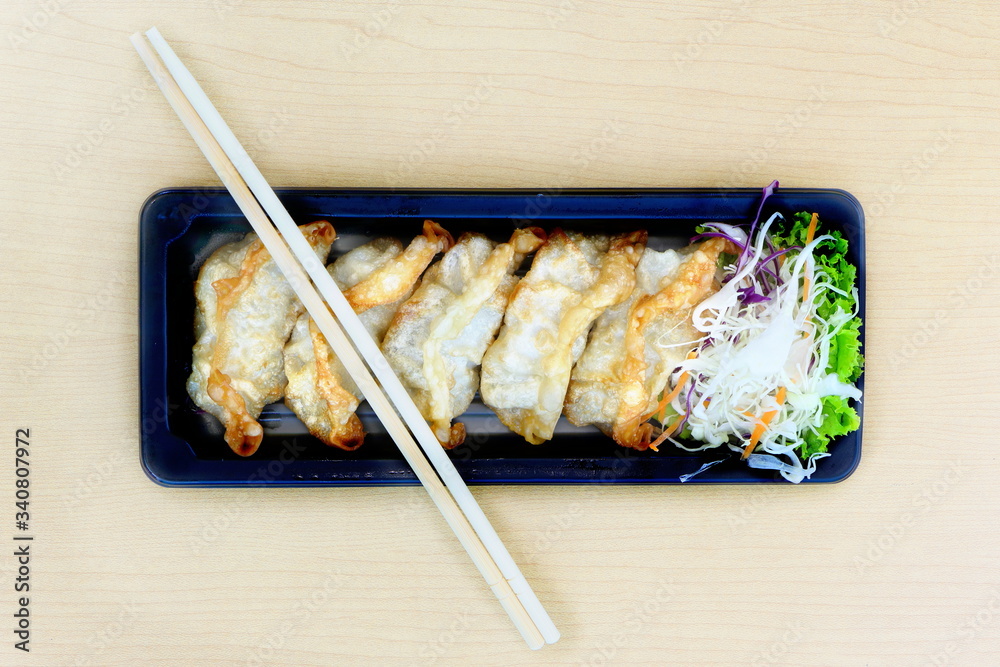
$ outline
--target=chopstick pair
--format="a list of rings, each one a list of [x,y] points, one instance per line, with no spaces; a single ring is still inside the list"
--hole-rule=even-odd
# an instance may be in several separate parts
[[[283,274],[374,410],[530,648],[535,649],[559,639],[559,633],[454,466],[379,349],[283,205],[189,71],[154,27],[146,32],[153,49],[138,32],[129,38],[166,98],[237,203]]]

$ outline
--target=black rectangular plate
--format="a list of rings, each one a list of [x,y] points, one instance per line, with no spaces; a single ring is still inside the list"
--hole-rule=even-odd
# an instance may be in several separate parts
[[[199,267],[215,248],[240,238],[251,229],[226,190],[181,188],[160,190],[149,197],[141,211],[139,241],[141,434],[143,467],[154,481],[168,485],[219,486],[266,485],[284,486],[416,484],[417,480],[366,403],[358,411],[368,433],[364,446],[351,454],[324,445],[308,434],[303,424],[281,403],[266,407],[260,418],[266,434],[258,453],[246,459],[233,454],[223,440],[221,424],[195,406],[185,391],[193,346],[194,284]],[[391,235],[406,241],[419,233],[423,219],[435,219],[457,237],[462,231],[479,231],[505,241],[515,226],[531,225],[613,233],[643,228],[649,231],[649,246],[658,250],[685,245],[701,221],[746,222],[755,214],[761,191],[702,189],[521,191],[288,189],[277,192],[299,225],[321,219],[330,220],[338,234],[331,258],[378,236]],[[785,483],[776,472],[750,469],[721,449],[692,454],[666,445],[659,452],[623,450],[593,427],[576,428],[561,419],[553,441],[534,447],[509,431],[477,400],[461,419],[468,429],[467,442],[449,453],[467,483],[675,483],[710,460],[728,459],[694,478],[688,483]],[[846,191],[828,189],[781,189],[766,202],[765,213],[818,212],[826,227],[843,230],[850,245],[851,261],[857,265],[862,320],[865,306],[864,217],[860,203]],[[837,482],[852,474],[861,457],[861,428],[831,444],[831,456],[818,462],[818,469],[808,482]]]

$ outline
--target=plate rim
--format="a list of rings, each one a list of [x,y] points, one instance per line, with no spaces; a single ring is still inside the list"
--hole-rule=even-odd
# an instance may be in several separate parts
[[[158,485],[170,487],[319,487],[356,486],[408,486],[420,484],[415,478],[256,480],[243,478],[226,480],[194,479],[178,474],[176,469],[164,468],[153,452],[153,433],[147,428],[150,409],[147,376],[150,350],[157,342],[147,345],[150,332],[144,323],[149,317],[151,295],[145,287],[151,277],[148,273],[148,244],[150,219],[170,197],[200,195],[210,200],[218,197],[232,199],[223,187],[173,186],[158,189],[147,196],[139,211],[139,249],[138,285],[139,319],[140,461],[145,474]],[[275,189],[279,197],[290,196],[356,195],[365,196],[484,196],[555,197],[604,196],[619,197],[661,195],[673,196],[692,195],[738,196],[742,199],[749,195],[760,196],[760,188],[673,187],[613,188],[474,188],[291,187]],[[775,197],[813,194],[839,198],[852,210],[858,238],[852,241],[852,252],[858,259],[859,312],[862,316],[861,339],[864,348],[866,322],[866,230],[864,209],[857,197],[841,188],[788,188],[777,190]],[[604,482],[591,478],[565,478],[550,477],[527,479],[467,479],[469,485],[522,484],[561,485],[605,483],[631,485],[673,485],[685,483],[672,479],[615,478]],[[803,480],[803,484],[836,484],[844,481],[857,470],[863,453],[864,399],[856,404],[861,425],[852,435],[856,442],[854,453],[847,465],[836,475],[820,479]],[[787,483],[775,473],[774,478],[730,479],[696,478],[687,485],[723,484],[732,485]],[[195,215],[189,217],[180,232],[166,242],[162,249],[164,254],[169,243],[184,234],[195,219],[205,212],[194,209]],[[528,461],[573,460],[564,457],[548,459],[540,457]],[[863,392],[867,369],[857,383]],[[265,468],[274,459],[259,459],[260,467]],[[168,436],[189,445],[175,435],[166,432]],[[166,337],[162,335],[160,343],[161,348]]]

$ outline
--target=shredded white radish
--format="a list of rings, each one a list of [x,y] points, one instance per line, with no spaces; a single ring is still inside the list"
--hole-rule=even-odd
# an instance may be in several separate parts
[[[705,444],[693,448],[672,438],[673,443],[692,452],[724,445],[742,453],[750,443],[751,435],[766,413],[774,413],[748,460],[751,467],[777,470],[786,479],[796,483],[814,473],[817,460],[829,454],[815,454],[803,465],[796,451],[803,443],[801,434],[822,424],[822,397],[834,395],[859,399],[860,391],[827,371],[832,337],[856,314],[839,309],[828,321],[820,317],[816,309],[825,290],[837,290],[824,272],[813,272],[815,246],[832,237],[820,235],[790,259],[786,257],[777,272],[777,284],[760,270],[762,262],[769,257],[767,231],[781,215],[775,213],[764,223],[742,258],[742,266],[732,265],[724,270],[734,276],[694,310],[693,323],[707,338],[696,357],[685,361],[674,374],[675,383],[685,370],[691,378],[671,405],[678,414],[686,414],[692,438]],[[768,299],[748,304],[740,292],[749,290]],[[716,223],[710,226],[731,235],[734,228]],[[809,296],[803,301],[804,276],[809,276]],[[779,406],[776,396],[781,387],[785,387],[785,401]]]

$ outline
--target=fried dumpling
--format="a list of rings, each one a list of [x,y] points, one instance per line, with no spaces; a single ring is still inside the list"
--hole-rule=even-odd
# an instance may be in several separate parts
[[[723,239],[714,238],[679,251],[669,250],[660,252],[646,248],[636,268],[637,284],[627,300],[605,311],[595,324],[586,348],[573,370],[565,407],[566,417],[576,425],[595,424],[623,446],[644,450],[653,442],[653,426],[647,422],[657,408],[657,397],[665,391],[671,374],[704,337],[692,324],[692,309],[712,293],[718,257],[728,246]]]
[[[200,270],[194,289],[197,303],[192,370],[186,389],[196,405],[217,418],[226,427],[225,440],[236,454],[248,457],[258,449],[264,431],[256,420],[264,406],[280,399],[287,381],[283,369],[282,350],[296,320],[303,308],[284,276],[256,234],[250,233],[243,240],[222,246],[207,259]],[[335,237],[334,228],[322,220],[300,228],[320,259],[324,262]]]
[[[288,379],[285,402],[315,436],[326,444],[350,451],[360,446],[364,438],[364,428],[355,413],[363,395],[308,314],[304,312],[297,320],[284,352],[284,369]],[[454,243],[449,233],[432,221],[425,221],[423,235],[413,240],[405,250],[397,239],[379,238],[346,253],[328,267],[329,272],[376,342],[380,343],[398,308],[412,293],[421,275],[437,253],[447,250]]]
[[[515,288],[496,342],[488,349],[483,359],[481,389],[482,400],[494,410],[504,424],[533,444],[539,444],[551,438],[562,410],[572,367],[584,350],[588,333],[594,321],[609,307],[618,304],[630,295],[635,285],[635,268],[644,247],[647,235],[644,231],[610,237],[603,235],[585,235],[557,230],[537,253],[528,272]]]
[[[483,355],[499,330],[510,295],[518,281],[513,274],[528,254],[535,251],[544,241],[544,232],[536,228],[517,230],[507,243],[498,244],[479,233],[464,233],[455,245],[425,273],[420,286],[399,310],[382,343],[383,352],[443,446],[451,449],[465,440],[465,426],[451,421],[469,407],[479,386],[479,368]]]

